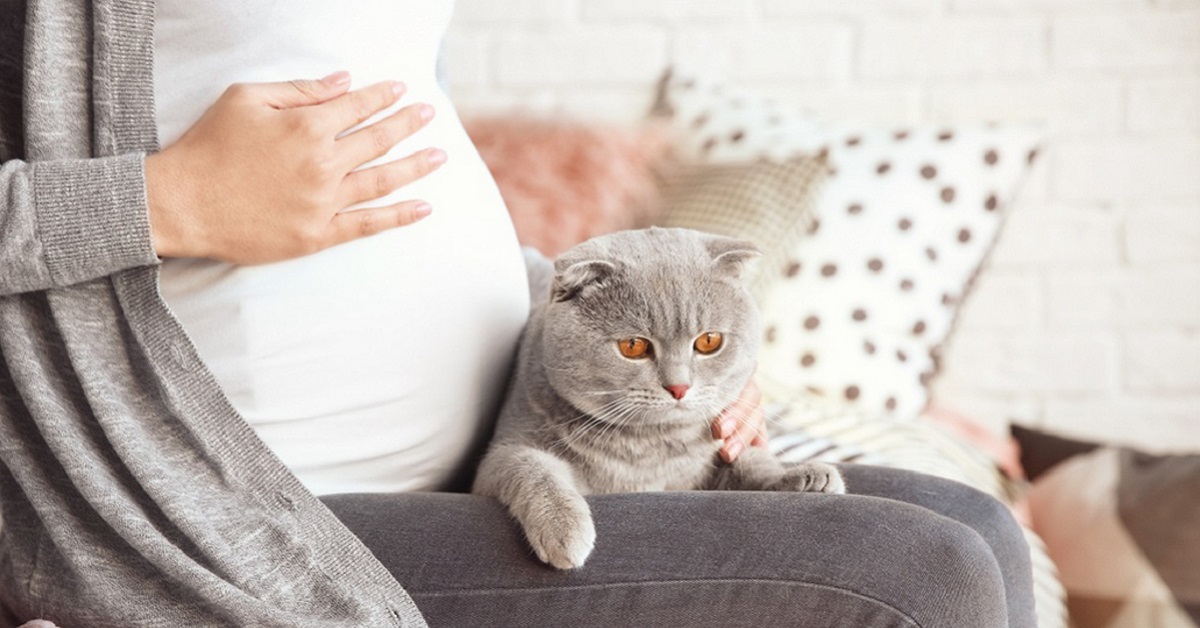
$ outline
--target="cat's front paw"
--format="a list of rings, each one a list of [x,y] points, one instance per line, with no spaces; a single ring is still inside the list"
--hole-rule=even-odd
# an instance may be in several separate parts
[[[837,468],[827,463],[810,461],[789,468],[781,481],[784,485],[785,490],[804,492],[817,492],[831,494],[844,494],[846,490],[844,479]]]
[[[560,512],[525,527],[527,539],[540,560],[558,569],[574,569],[582,566],[594,548],[596,533],[593,521],[585,503],[582,511],[575,509]]]

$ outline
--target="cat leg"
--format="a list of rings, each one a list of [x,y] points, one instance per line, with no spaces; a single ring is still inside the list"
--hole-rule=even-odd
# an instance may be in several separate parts
[[[582,566],[594,547],[596,534],[590,510],[575,482],[573,471],[567,462],[547,452],[526,445],[504,444],[496,446],[486,455],[479,468],[473,490],[476,494],[494,497],[504,504],[521,525],[526,537],[539,559],[559,569],[570,569]]]
[[[719,465],[714,475],[711,488],[722,490],[754,490],[815,492],[845,494],[845,484],[837,468],[827,463],[812,461],[785,465],[765,448],[751,447],[746,450],[732,463]]]

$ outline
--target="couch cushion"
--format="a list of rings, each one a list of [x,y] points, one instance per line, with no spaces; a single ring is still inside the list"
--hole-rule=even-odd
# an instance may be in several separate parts
[[[928,402],[928,385],[939,369],[942,346],[949,337],[956,314],[997,235],[1005,212],[1033,159],[1041,135],[1030,129],[979,124],[898,128],[824,123],[733,87],[675,73],[661,83],[657,107],[683,159],[707,163],[745,163],[756,160],[783,161],[805,154],[826,155],[832,173],[817,197],[811,232],[796,243],[781,264],[766,271],[779,273],[780,285],[771,291],[764,303],[765,341],[758,374],[765,393],[777,399],[809,394],[840,398],[857,407],[903,419],[914,419]]]

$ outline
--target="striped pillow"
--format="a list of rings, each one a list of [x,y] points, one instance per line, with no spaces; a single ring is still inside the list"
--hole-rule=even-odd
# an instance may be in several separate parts
[[[925,420],[905,422],[863,416],[838,404],[819,399],[801,398],[786,405],[775,405],[765,410],[772,419],[770,449],[784,461],[795,462],[814,459],[828,462],[868,464],[916,471],[964,483],[1011,505],[1020,488],[1002,474],[985,454]],[[1034,573],[1034,593],[1038,623],[1041,628],[1065,628],[1067,624],[1065,593],[1056,569],[1041,538],[1023,523],[1023,530],[1030,547]]]

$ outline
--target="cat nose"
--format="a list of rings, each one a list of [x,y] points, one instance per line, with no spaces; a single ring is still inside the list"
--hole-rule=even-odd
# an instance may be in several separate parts
[[[675,385],[664,385],[664,388],[671,393],[674,399],[678,400],[682,399],[691,386],[684,384],[677,384]]]

